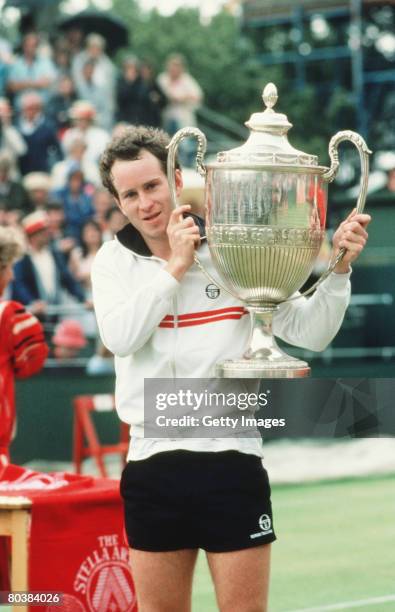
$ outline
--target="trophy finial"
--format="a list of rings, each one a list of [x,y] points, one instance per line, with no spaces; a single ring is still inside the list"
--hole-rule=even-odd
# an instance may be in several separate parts
[[[275,105],[278,99],[278,95],[277,88],[273,83],[268,83],[265,87],[263,91],[262,97],[265,105],[268,109],[272,109]]]

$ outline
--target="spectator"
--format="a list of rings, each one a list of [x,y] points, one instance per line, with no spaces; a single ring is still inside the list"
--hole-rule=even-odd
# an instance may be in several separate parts
[[[9,68],[12,63],[13,59],[12,54],[12,50],[9,42],[2,37],[0,37],[0,97],[4,96],[6,93],[8,77],[9,72]]]
[[[7,153],[12,161],[12,167],[11,171],[13,178],[17,178],[19,175],[19,157],[26,153],[27,149],[26,143],[18,131],[12,124],[12,109],[9,102],[6,98],[0,98],[0,151]]]
[[[106,229],[103,233],[103,241],[112,240],[119,231],[129,222],[117,205],[115,205],[106,213],[105,217],[107,225]]]
[[[72,75],[77,91],[80,91],[84,81],[83,68],[88,60],[94,60],[94,67],[92,79],[94,84],[99,88],[106,91],[106,99],[108,114],[113,120],[115,101],[115,78],[116,74],[114,65],[106,54],[105,49],[106,43],[104,38],[97,34],[90,34],[86,39],[86,49],[74,57],[72,64]],[[110,130],[111,124],[108,128]]]
[[[43,103],[47,102],[51,86],[54,82],[56,77],[56,69],[50,58],[42,57],[38,54],[39,38],[36,33],[31,32],[24,36],[22,43],[22,55],[18,57],[10,69],[8,81],[8,88],[11,93],[15,95],[15,104],[19,110],[22,95],[27,92],[35,92],[40,95]]]
[[[84,287],[87,296],[91,294],[91,267],[95,256],[103,242],[102,231],[100,225],[92,219],[85,222],[82,227],[81,234],[80,247],[76,247],[71,253],[69,266],[73,275]]]
[[[143,61],[140,65],[140,73],[143,86],[143,99],[144,99],[142,107],[141,124],[156,127],[161,127],[162,121],[161,115],[167,101],[163,92],[154,76],[153,70],[151,64],[147,61]]]
[[[85,178],[80,166],[76,163],[70,167],[66,185],[65,187],[54,192],[54,196],[63,204],[65,215],[66,231],[67,235],[72,237],[79,242],[83,224],[94,216],[94,210],[92,201],[94,189],[93,186],[85,182]]]
[[[51,184],[50,176],[48,174],[41,172],[33,172],[26,175],[23,180],[23,184],[29,197],[30,207],[34,210],[41,210],[45,209],[49,201],[49,195]]]
[[[184,127],[197,125],[196,115],[195,112],[201,102],[203,97],[201,88],[195,79],[186,71],[184,58],[178,54],[174,54],[168,58],[165,72],[160,74],[158,78],[158,83],[167,98],[167,104],[163,113],[163,121],[165,130],[172,135],[178,130]],[[180,161],[188,166],[193,165],[194,155],[189,141],[184,141],[180,144],[179,151]]]
[[[88,102],[79,100],[74,103],[70,110],[70,116],[74,126],[65,131],[62,142],[63,148],[66,152],[70,145],[70,141],[77,135],[83,138],[87,147],[85,155],[88,160],[97,165],[101,155],[110,139],[109,133],[94,124],[96,113],[94,106]]]
[[[76,245],[75,239],[65,234],[65,215],[62,203],[54,199],[49,201],[45,209],[48,217],[48,228],[50,236],[50,245],[62,253],[66,262],[68,262],[71,251]]]
[[[44,211],[36,211],[23,219],[23,224],[28,244],[28,250],[21,260],[16,263],[14,270],[14,280],[12,288],[12,298],[28,306],[31,312],[38,315],[44,316],[49,304],[61,305],[64,298],[63,290],[81,302],[84,301],[84,293],[82,288],[73,277],[67,267],[62,254],[53,247],[49,247],[50,237],[48,229],[48,217]]]
[[[95,109],[96,113],[96,120],[98,125],[108,131],[110,131],[114,122],[113,109],[108,102],[108,87],[104,84],[98,83],[94,78],[94,73],[96,65],[96,60],[92,58],[86,60],[82,67],[81,77],[78,82],[77,89],[78,97],[91,103]]]
[[[201,88],[195,79],[186,71],[184,58],[178,54],[169,56],[166,65],[166,71],[160,74],[158,78],[158,82],[167,99],[167,104],[163,116],[165,130],[172,135],[179,129],[183,127],[197,125],[195,112],[201,102],[203,97]]]
[[[73,26],[67,30],[64,34],[64,41],[69,53],[72,60],[80,53],[83,51],[84,33],[82,29],[77,26]]]
[[[53,51],[53,58],[58,77],[58,79],[63,76],[70,75],[71,65],[71,58],[66,39],[60,39],[55,42],[55,45]]]
[[[64,73],[59,79],[57,85],[56,90],[49,100],[47,106],[47,116],[54,124],[60,138],[65,130],[71,126],[69,111],[71,107],[77,98],[75,91],[73,82],[70,76]]]
[[[66,143],[64,143],[65,159],[55,164],[52,169],[51,178],[53,190],[64,188],[67,182],[67,178],[71,167],[78,163],[81,168],[87,181],[96,186],[100,186],[101,182],[97,164],[96,166],[86,155],[87,146],[83,137],[77,133],[68,139]]]
[[[139,73],[139,64],[138,59],[134,56],[129,56],[124,59],[122,66],[122,73],[118,79],[116,91],[117,113],[117,121],[138,125],[142,123],[144,89],[142,80]]]
[[[21,99],[21,109],[22,113],[17,126],[27,145],[27,151],[20,159],[20,168],[23,175],[32,172],[48,172],[54,163],[63,156],[61,151],[53,123],[44,116],[42,101],[39,95],[35,93],[25,93]]]
[[[87,342],[82,326],[79,321],[70,319],[65,319],[56,326],[52,342],[54,346],[54,357],[59,360],[71,359],[77,357],[81,350],[86,346]]]
[[[114,199],[107,189],[100,187],[95,190],[93,197],[93,204],[95,212],[94,218],[101,228],[104,232],[107,228],[107,223],[106,216],[108,211],[113,208],[116,204]]]
[[[44,341],[42,326],[32,314],[26,312],[22,304],[11,301],[0,301],[0,477],[2,470],[9,461],[9,449],[11,441],[15,433],[16,418],[14,381],[15,377],[20,378],[30,377],[41,369],[48,353],[48,349]],[[13,274],[12,268],[14,261],[22,255],[22,248],[17,235],[9,228],[0,228],[0,300],[8,284],[12,280]]]
[[[0,154],[0,207],[4,210],[20,210],[23,216],[31,211],[31,205],[27,191],[19,181],[13,179],[11,173],[13,165],[8,153],[2,152]]]

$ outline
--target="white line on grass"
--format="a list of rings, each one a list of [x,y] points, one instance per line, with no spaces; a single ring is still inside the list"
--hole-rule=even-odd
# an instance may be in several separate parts
[[[353,608],[365,606],[369,606],[378,603],[382,603],[395,602],[395,593],[394,595],[390,595],[361,600],[358,600],[322,606],[293,610],[290,612],[323,612],[335,610],[345,610]]]

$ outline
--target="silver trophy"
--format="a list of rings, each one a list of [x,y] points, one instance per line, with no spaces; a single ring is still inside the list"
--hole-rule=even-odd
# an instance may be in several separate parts
[[[196,254],[195,261],[210,280],[242,302],[251,315],[251,334],[249,344],[243,356],[217,364],[216,376],[228,378],[289,378],[306,377],[311,372],[308,364],[287,354],[278,347],[272,332],[272,318],[280,303],[301,297],[299,290],[311,274],[325,234],[327,199],[327,184],[335,179],[339,167],[338,144],[349,139],[359,151],[362,173],[360,191],[356,207],[358,213],[363,211],[366,197],[369,169],[369,149],[361,136],[351,131],[338,132],[331,140],[329,146],[330,168],[318,165],[317,157],[295,149],[288,141],[287,132],[292,126],[285,115],[278,113],[273,109],[278,99],[276,86],[270,83],[264,88],[263,97],[266,108],[263,112],[253,114],[246,124],[251,132],[249,138],[241,147],[218,153],[216,162],[204,165],[203,160],[206,148],[206,138],[198,128],[183,128],[175,134],[169,146],[168,175],[173,205],[177,206],[175,183],[175,159],[178,146],[182,139],[193,136],[198,140],[196,163],[199,173],[205,177],[206,233],[209,250],[220,281],[205,271]],[[344,254],[343,250],[314,285],[304,295],[314,290],[333,270]]]

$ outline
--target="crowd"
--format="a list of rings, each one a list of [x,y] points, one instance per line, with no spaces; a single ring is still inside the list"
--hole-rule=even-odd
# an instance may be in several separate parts
[[[182,127],[196,124],[195,112],[202,100],[202,91],[195,79],[188,73],[183,56],[175,54],[167,58],[163,72],[156,77],[150,63],[129,54],[118,69],[106,53],[106,44],[103,36],[93,33],[84,38],[80,30],[69,30],[52,45],[42,42],[37,32],[28,32],[22,38],[20,53],[12,53],[5,40],[0,46],[0,226],[9,226],[18,231],[25,244],[25,252],[14,267],[14,278],[6,290],[5,298],[16,300],[27,306],[30,311],[44,321],[54,306],[80,303],[90,308],[90,267],[95,254],[104,240],[110,239],[127,222],[111,195],[101,186],[98,165],[100,156],[112,136],[128,124],[148,125],[162,127],[172,134]],[[65,328],[73,330],[76,346],[85,346],[81,336],[96,334],[93,316],[80,319],[82,330],[76,335],[76,325]],[[192,160],[186,144],[180,151],[181,161],[187,166]],[[63,346],[54,351],[55,356],[66,354]],[[66,337],[63,332],[55,332],[54,339]]]

